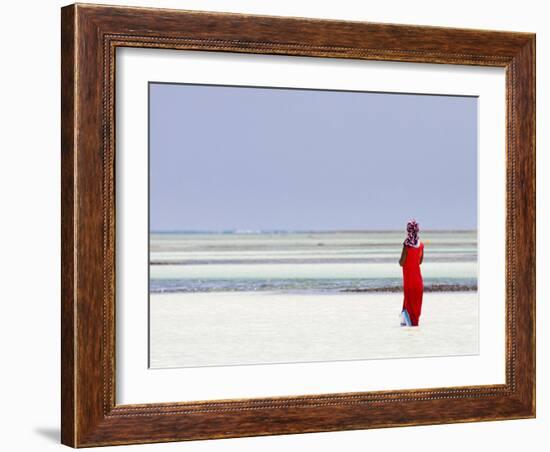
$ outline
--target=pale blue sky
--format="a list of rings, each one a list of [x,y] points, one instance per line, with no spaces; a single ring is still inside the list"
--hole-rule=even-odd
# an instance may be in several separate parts
[[[477,97],[467,97],[215,86],[150,83],[150,226],[152,231],[173,230],[402,230],[409,218],[415,217],[423,229],[477,229]]]

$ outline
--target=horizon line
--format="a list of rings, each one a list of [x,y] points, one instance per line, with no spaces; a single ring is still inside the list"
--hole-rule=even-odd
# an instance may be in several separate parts
[[[149,233],[155,234],[158,233],[188,233],[227,234],[247,234],[282,233],[346,233],[369,232],[377,233],[378,232],[407,232],[403,229],[272,229],[258,230],[236,229],[222,229],[218,230],[210,229],[164,229],[162,230],[149,230]],[[421,230],[420,233],[427,232],[477,232],[478,228],[462,228],[448,229],[442,228],[440,229],[429,229]]]

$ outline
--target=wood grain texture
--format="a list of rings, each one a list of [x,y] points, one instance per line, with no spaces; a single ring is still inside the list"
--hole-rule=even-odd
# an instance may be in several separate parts
[[[62,305],[61,314],[61,388],[62,392],[61,405],[61,410],[63,417],[61,432],[61,439],[64,444],[75,444],[74,429],[76,388],[74,384],[75,371],[74,350],[76,332],[74,318],[76,311],[74,304],[74,253],[75,247],[74,232],[75,214],[74,201],[74,171],[73,164],[75,156],[75,112],[74,99],[75,65],[74,52],[75,46],[74,33],[74,8],[67,8],[62,10],[61,48],[61,68],[62,74],[61,89],[62,95],[61,102],[62,120],[61,141],[61,229],[61,254],[62,258],[61,285],[61,301]]]
[[[535,38],[533,34],[258,16],[75,4],[62,9],[62,408],[62,442],[74,447],[370,428],[534,417],[535,413]],[[114,83],[116,48],[125,46],[227,52],[255,53],[412,62],[506,67],[507,142],[505,151],[507,168],[506,247],[506,385],[462,387],[201,402],[181,402],[123,406],[115,404],[115,160]]]

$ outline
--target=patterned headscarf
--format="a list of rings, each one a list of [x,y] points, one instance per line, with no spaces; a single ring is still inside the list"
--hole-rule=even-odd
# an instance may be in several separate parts
[[[415,219],[411,219],[407,224],[407,237],[404,242],[405,247],[406,246],[410,246],[415,247],[418,245],[419,239],[418,235],[419,231],[419,226]]]

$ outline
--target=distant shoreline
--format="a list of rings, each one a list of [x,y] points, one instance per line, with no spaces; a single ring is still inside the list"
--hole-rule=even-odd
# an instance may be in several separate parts
[[[307,289],[287,288],[266,288],[261,290],[248,288],[247,289],[235,288],[214,288],[200,289],[164,288],[160,290],[150,290],[150,295],[174,294],[178,293],[183,294],[214,293],[271,293],[276,292],[281,294],[288,293],[303,294],[312,293],[332,295],[338,294],[381,293],[403,293],[403,286],[387,286],[385,287],[367,287],[347,288],[321,289],[311,288]],[[424,286],[424,293],[476,292],[478,289],[477,284],[467,285],[469,284],[429,284]]]
[[[336,233],[340,234],[375,233],[404,233],[403,229],[391,229],[385,230],[375,229],[371,230],[367,229],[347,230],[262,230],[257,231],[251,230],[222,230],[218,231],[204,230],[153,230],[149,231],[150,234],[163,235],[177,234],[198,235],[242,235],[283,234],[332,234]],[[477,232],[477,229],[426,229],[421,231],[423,234],[436,233],[472,233]]]
[[[477,285],[444,284],[438,285],[428,285],[424,286],[424,292],[470,292],[477,291],[478,289]],[[343,289],[339,292],[348,293],[367,293],[396,292],[403,292],[403,287],[374,287],[370,288],[359,288]]]

